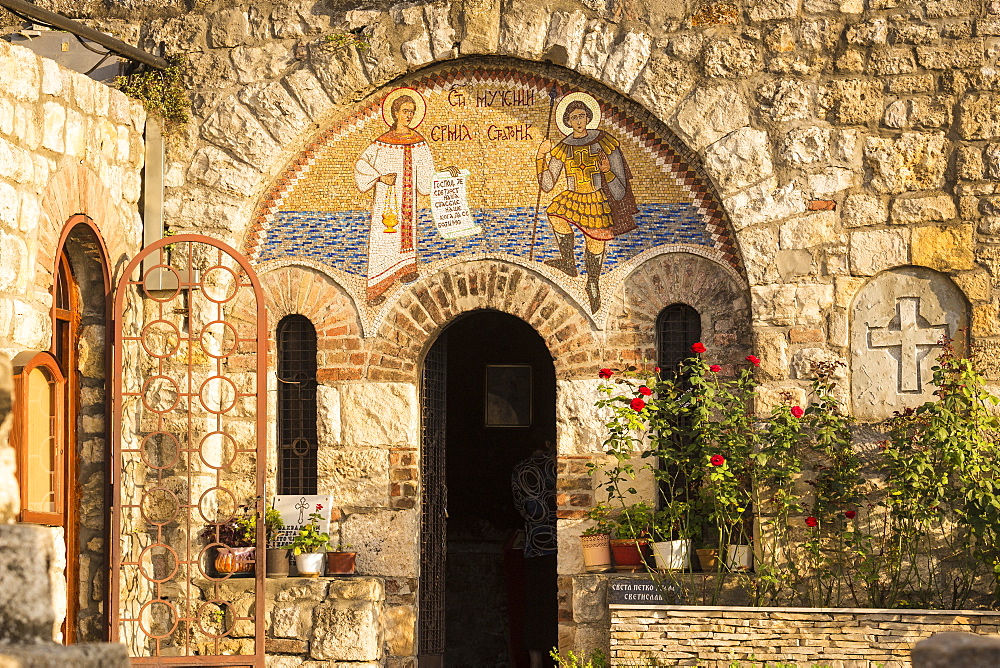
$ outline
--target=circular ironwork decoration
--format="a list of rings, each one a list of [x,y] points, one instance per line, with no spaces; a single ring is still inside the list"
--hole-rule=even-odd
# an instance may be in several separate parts
[[[176,551],[170,546],[160,543],[155,543],[143,549],[138,558],[138,569],[141,575],[147,580],[154,583],[164,583],[174,578],[178,570],[178,560]],[[156,577],[156,569],[164,573],[163,577]],[[170,566],[164,566],[169,560]]]
[[[226,358],[235,352],[238,345],[238,333],[235,327],[227,321],[216,320],[206,324],[202,329],[199,339],[202,349],[208,356],[218,359]],[[217,348],[213,343],[218,344]]]
[[[218,304],[226,303],[235,297],[241,285],[238,275],[229,268],[222,265],[214,265],[203,272],[201,278],[201,286],[203,295],[211,301]],[[223,276],[227,273],[229,277]]]
[[[180,444],[176,436],[168,432],[158,431],[149,434],[144,437],[140,447],[140,456],[143,462],[151,468],[161,470],[173,468],[180,460]]]
[[[176,493],[169,489],[162,487],[153,487],[143,491],[139,504],[141,516],[151,524],[159,526],[165,525],[177,518],[181,505]]]
[[[142,285],[143,291],[149,299],[159,302],[167,302],[172,300],[179,294],[181,286],[180,275],[173,267],[165,264],[158,264],[151,267],[143,274],[142,281]],[[157,270],[170,272],[174,278],[174,287],[167,290],[159,289],[155,290],[149,287],[150,278]],[[161,293],[170,292],[166,296],[158,297],[153,294],[157,292]]]
[[[235,384],[229,379],[223,376],[212,376],[204,381],[199,390],[199,398],[202,406],[209,412],[216,414],[223,414],[232,410],[237,402],[237,390]]]
[[[169,637],[176,631],[179,621],[176,608],[171,602],[165,600],[157,599],[146,602],[139,610],[139,625],[144,634],[151,638],[162,639]],[[160,605],[166,610],[158,611]],[[168,627],[167,621],[171,622]]]
[[[238,504],[234,493],[228,489],[220,486],[215,486],[206,490],[199,499],[198,506],[199,512],[206,523],[222,525],[233,519],[237,511]]]
[[[161,359],[168,358],[176,354],[179,349],[181,337],[178,327],[172,322],[162,319],[149,322],[141,331],[141,344],[145,352],[150,356]]]
[[[235,440],[230,434],[219,431],[215,431],[206,435],[199,444],[199,453],[202,460],[208,467],[218,470],[225,470],[232,466],[238,455],[238,447]]]
[[[235,625],[235,621],[232,616],[226,614],[227,609],[231,608],[231,603],[220,599],[210,599],[201,604],[198,609],[197,616],[198,628],[207,636],[214,638],[222,638],[231,634]],[[212,628],[217,624],[223,628],[222,633],[215,633]],[[206,622],[210,624],[206,629]]]
[[[180,391],[176,381],[167,376],[159,375],[147,378],[142,387],[142,403],[145,408],[153,412],[162,414],[170,411],[177,407],[180,397]]]

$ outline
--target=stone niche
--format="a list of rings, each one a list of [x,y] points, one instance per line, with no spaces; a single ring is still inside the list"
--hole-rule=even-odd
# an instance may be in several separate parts
[[[944,337],[951,337],[962,350],[969,314],[969,307],[963,294],[950,278],[932,270],[919,267],[903,267],[884,272],[871,280],[857,293],[851,313],[851,389],[854,416],[863,420],[881,420],[904,408],[919,406],[933,397],[932,370],[940,349],[937,344]]]

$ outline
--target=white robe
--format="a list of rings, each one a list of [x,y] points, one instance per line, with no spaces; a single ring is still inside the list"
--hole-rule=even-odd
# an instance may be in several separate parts
[[[417,195],[428,195],[432,187],[434,168],[431,152],[425,140],[415,132],[409,139],[401,138],[393,132],[388,132],[372,142],[360,157],[355,166],[355,180],[360,192],[368,192],[374,188],[373,204],[369,230],[368,249],[367,295],[370,300],[382,295],[400,276],[416,272]],[[399,218],[395,233],[387,233],[382,216],[388,205],[394,207]],[[397,174],[396,182],[392,187],[380,181],[380,177],[390,173]],[[390,203],[387,195],[391,191],[395,195]]]

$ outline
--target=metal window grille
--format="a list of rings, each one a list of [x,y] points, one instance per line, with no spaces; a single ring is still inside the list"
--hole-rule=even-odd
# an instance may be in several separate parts
[[[278,369],[278,494],[317,494],[317,431],[316,426],[317,406],[316,401],[317,343],[315,329],[308,319],[300,315],[290,315],[280,320],[277,329]]]
[[[701,339],[701,319],[699,314],[694,308],[680,303],[667,306],[659,315],[656,322],[657,334],[657,353],[658,363],[664,374],[679,374],[681,362],[692,355],[691,346]],[[672,484],[663,479],[660,484],[660,495],[664,501],[672,501],[677,495],[692,499],[701,480],[683,478],[678,470],[664,469],[672,480]],[[691,421],[687,416],[680,416],[678,420],[678,430],[673,437],[678,447],[684,447],[691,437],[690,433]]]
[[[421,577],[419,585],[419,638],[420,666],[442,665],[445,648],[445,594],[446,516],[447,496],[445,458],[447,354],[445,333],[428,352],[425,360],[422,381],[422,429],[421,476],[423,489],[421,527]]]
[[[665,373],[677,373],[681,362],[686,358],[692,356],[690,347],[701,339],[701,319],[699,313],[693,308],[685,304],[674,304],[665,308],[659,315],[657,319],[657,340],[658,364]]]

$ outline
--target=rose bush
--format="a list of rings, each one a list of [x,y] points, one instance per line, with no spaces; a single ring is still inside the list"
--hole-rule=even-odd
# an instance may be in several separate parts
[[[641,466],[656,480],[660,496],[657,534],[692,538],[697,544],[711,546],[754,541],[755,573],[735,573],[755,603],[815,606],[961,608],[974,599],[979,605],[1000,579],[1000,406],[970,362],[945,345],[934,372],[937,398],[916,409],[904,411],[884,425],[887,434],[865,469],[851,436],[854,426],[837,400],[838,362],[815,363],[807,402],[794,403],[791,392],[763,418],[756,400],[758,357],[750,354],[735,376],[721,376],[722,366],[703,361],[704,344],[698,343],[676,373],[661,375],[658,368],[601,369],[601,408],[610,409],[605,446],[611,465],[590,468],[607,476],[603,489],[620,510],[636,501],[634,480]]]

